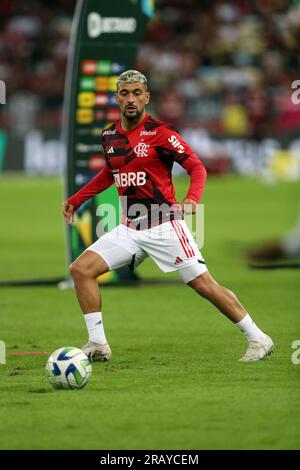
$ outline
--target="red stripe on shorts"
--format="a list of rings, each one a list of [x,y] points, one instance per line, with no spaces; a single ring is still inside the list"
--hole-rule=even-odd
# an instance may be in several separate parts
[[[179,232],[178,227],[176,224],[176,221],[172,220],[171,223],[179,240],[182,247],[187,258],[191,257],[190,253],[183,238],[181,233]]]
[[[179,231],[182,235],[183,239],[185,242],[187,249],[188,250],[190,255],[189,257],[191,257],[195,256],[195,255],[194,251],[186,234],[184,231],[183,227],[181,225],[178,221],[175,221],[179,229]]]

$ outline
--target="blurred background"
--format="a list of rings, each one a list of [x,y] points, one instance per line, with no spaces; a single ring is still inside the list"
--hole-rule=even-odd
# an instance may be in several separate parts
[[[300,107],[292,103],[292,84],[299,76],[300,2],[279,0],[234,1],[158,0],[156,4],[157,13],[151,22],[135,66],[148,76],[152,93],[150,112],[162,119],[170,121],[176,126],[204,160],[210,172],[223,173],[231,170],[243,174],[259,174],[269,178],[300,179],[299,155],[300,151]],[[21,170],[32,173],[58,173],[62,171],[62,155],[59,151],[65,76],[72,19],[76,0],[0,0],[0,77],[6,84],[6,105],[0,107],[1,153],[2,170]],[[46,162],[41,154],[47,151]]]
[[[243,180],[253,178],[265,184],[296,183],[300,180],[300,106],[297,93],[297,81],[300,77],[300,3],[292,0],[215,0],[156,0],[156,13],[150,22],[134,66],[148,76],[152,97],[148,111],[160,119],[172,122],[204,162],[210,175],[232,175]],[[3,174],[0,184],[22,188],[19,183],[5,179],[10,172],[19,172],[22,176],[62,175],[64,168],[64,149],[61,137],[63,114],[64,87],[72,20],[77,0],[0,0],[0,79],[6,88],[6,104],[0,104],[0,170]],[[296,224],[299,192],[296,188],[290,191],[285,190],[284,203],[279,191],[276,198],[284,204],[280,210],[288,213],[286,221],[278,224],[273,235],[267,233],[259,238],[279,238]],[[299,228],[291,241],[300,240]],[[273,218],[270,207],[266,205],[266,213]],[[300,252],[297,241],[293,254]],[[63,199],[62,180],[59,202]],[[45,180],[38,180],[38,184],[45,187]],[[175,173],[180,174],[182,169],[176,166]]]

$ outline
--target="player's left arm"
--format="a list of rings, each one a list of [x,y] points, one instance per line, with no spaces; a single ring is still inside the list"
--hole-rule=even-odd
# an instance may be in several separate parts
[[[197,206],[201,199],[205,186],[207,173],[203,164],[199,158],[178,132],[170,127],[164,127],[161,131],[161,137],[163,141],[163,147],[173,154],[174,160],[182,166],[186,170],[190,177],[190,184],[186,195],[182,202],[182,207],[185,212],[195,213],[197,209]]]

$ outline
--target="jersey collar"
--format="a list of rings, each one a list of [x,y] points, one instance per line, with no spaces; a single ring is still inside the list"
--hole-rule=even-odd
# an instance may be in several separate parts
[[[144,118],[138,126],[130,130],[126,131],[121,128],[121,121],[119,120],[116,124],[117,130],[119,134],[127,135],[131,133],[136,131],[138,129],[142,127],[148,119],[150,115],[147,113],[146,113]]]

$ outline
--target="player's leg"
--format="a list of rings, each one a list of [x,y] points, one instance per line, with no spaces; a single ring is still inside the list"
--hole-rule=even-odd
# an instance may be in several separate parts
[[[248,314],[234,293],[216,282],[207,270],[187,284],[203,297],[207,299],[212,303],[225,315],[234,323],[238,323]]]
[[[105,260],[99,255],[92,251],[87,250],[72,263],[70,267],[70,272],[72,276],[78,300],[83,313],[87,314],[101,310],[101,298],[99,294],[99,286],[97,280],[98,277],[106,272],[108,272],[109,268]]]
[[[190,265],[184,268],[179,271],[183,280],[199,294],[203,297],[207,299],[213,304],[236,325],[239,330],[243,332],[249,344],[246,354],[240,359],[243,361],[253,361],[262,359],[273,351],[274,346],[272,341],[253,321],[251,317],[233,292],[216,282],[208,272],[206,265],[192,236],[188,228],[184,222],[180,220],[181,230],[177,233],[184,233],[182,239],[185,240],[185,246],[189,253],[196,255],[190,258]]]
[[[73,279],[77,297],[84,316],[89,338],[88,343],[81,348],[92,361],[106,361],[110,359],[111,355],[111,350],[105,335],[101,309],[101,303],[98,283],[96,278],[109,270],[107,263],[101,256],[94,252],[88,250],[78,257],[70,266],[70,271]]]
[[[106,272],[124,266],[129,265],[132,261],[133,255],[136,248],[130,240],[126,240],[123,228],[117,228],[102,237],[93,244],[81,255],[74,261],[70,267],[78,300],[82,310],[88,331],[89,339],[88,343],[81,348],[92,360],[108,360],[111,355],[111,350],[107,342],[104,330],[101,306],[101,300],[97,278]],[[119,235],[123,236],[122,242],[119,238]],[[124,247],[127,242],[129,250]],[[141,254],[137,253],[137,257]]]
[[[165,272],[177,270],[183,281],[191,287],[198,293],[210,301],[238,327],[245,335],[249,342],[249,347],[247,353],[242,359],[247,361],[260,359],[270,353],[273,348],[272,340],[266,335],[255,325],[250,316],[241,304],[234,293],[217,283],[208,272],[205,262],[185,222],[181,220],[166,223],[159,227],[148,230],[149,234],[149,239],[143,242],[143,247],[153,259],[160,268]],[[156,230],[159,236],[154,237]]]
[[[249,346],[245,355],[239,360],[246,361],[253,361],[261,359],[268,355],[272,352],[274,347],[271,338],[267,335],[257,326],[233,292],[216,282],[208,272],[204,272],[189,282],[187,284],[203,297],[210,301],[213,304],[237,326],[242,331],[249,343]]]

